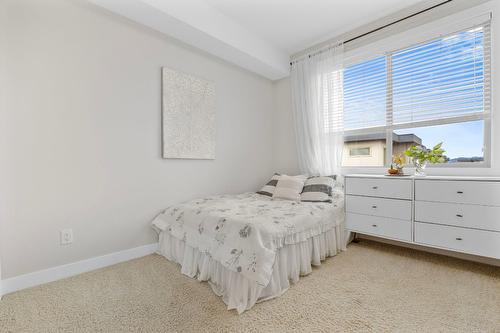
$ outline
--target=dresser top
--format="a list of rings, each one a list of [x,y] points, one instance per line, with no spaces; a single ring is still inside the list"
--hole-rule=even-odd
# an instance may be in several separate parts
[[[481,181],[500,181],[500,177],[490,176],[423,176],[425,177],[419,176],[389,176],[377,174],[348,174],[344,176],[347,178],[349,177],[356,178],[366,178],[401,179],[429,180],[460,180]]]

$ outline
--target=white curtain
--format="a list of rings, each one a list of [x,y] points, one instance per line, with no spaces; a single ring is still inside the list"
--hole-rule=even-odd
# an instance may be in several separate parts
[[[310,175],[340,175],[343,146],[343,45],[339,45],[328,50],[292,63],[291,76],[292,104],[296,133],[299,167],[301,172]]]

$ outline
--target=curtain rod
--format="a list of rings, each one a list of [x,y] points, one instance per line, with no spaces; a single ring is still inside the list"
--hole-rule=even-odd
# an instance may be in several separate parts
[[[454,0],[447,0],[432,6],[409,15],[397,20],[384,25],[367,32],[354,37],[347,40],[342,43],[346,44],[353,41],[371,34],[401,22],[408,19],[429,11],[446,4],[451,2]],[[320,51],[313,52],[308,55],[310,57],[314,54],[321,53],[321,49]],[[325,48],[328,49],[332,46],[331,45],[327,47]],[[295,60],[290,62],[291,66]]]

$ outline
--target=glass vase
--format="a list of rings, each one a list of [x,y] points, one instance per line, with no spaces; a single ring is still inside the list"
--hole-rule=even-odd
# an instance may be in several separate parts
[[[416,159],[414,160],[415,170],[415,176],[422,177],[426,176],[425,169],[427,165],[427,161],[423,161]]]

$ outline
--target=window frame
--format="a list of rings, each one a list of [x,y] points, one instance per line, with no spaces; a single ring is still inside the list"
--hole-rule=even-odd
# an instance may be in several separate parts
[[[383,53],[386,60],[386,125],[374,127],[344,131],[344,136],[348,136],[386,131],[386,158],[382,167],[365,166],[361,165],[353,167],[349,166],[341,168],[385,168],[391,165],[392,161],[393,149],[392,135],[394,130],[406,128],[413,128],[458,123],[481,120],[484,122],[483,139],[483,161],[479,162],[466,162],[429,164],[428,168],[491,168],[491,150],[492,146],[491,141],[492,136],[491,109],[491,83],[492,52],[491,25],[491,15],[490,20],[482,23],[466,27],[461,27],[460,29],[426,39],[423,41],[392,49]],[[485,55],[484,78],[484,99],[489,98],[489,102],[485,107],[482,113],[455,117],[451,118],[445,118],[395,125],[392,124],[393,105],[392,100],[393,93],[392,88],[392,55],[402,50],[418,46],[462,32],[484,26],[487,30],[489,44],[483,48]],[[357,61],[350,61],[349,66],[355,65],[362,62],[366,62],[381,56],[381,54],[373,54],[369,57],[358,58]]]

